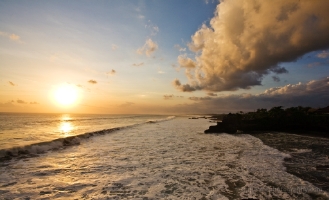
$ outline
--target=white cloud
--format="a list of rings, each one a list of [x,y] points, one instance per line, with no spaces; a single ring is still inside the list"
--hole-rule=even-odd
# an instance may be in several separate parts
[[[324,0],[314,1],[293,1],[279,0],[274,3],[272,1],[256,0],[251,1],[229,0],[225,0],[218,5],[214,16],[210,22],[210,26],[203,25],[191,38],[191,43],[187,46],[196,53],[194,58],[190,58],[186,56],[179,56],[178,61],[180,67],[189,69],[189,73],[186,73],[190,81],[186,84],[179,84],[183,87],[176,87],[183,91],[205,90],[210,91],[233,91],[239,89],[248,89],[253,86],[261,85],[263,78],[271,72],[278,74],[283,73],[287,73],[287,70],[279,66],[279,63],[293,61],[306,53],[320,49],[329,48],[329,13],[327,9],[329,6],[329,1]],[[324,52],[318,55],[325,58],[328,54]]]
[[[145,54],[146,55],[149,57],[158,49],[158,44],[155,42],[151,40],[153,39],[149,39],[145,42],[144,46],[138,49],[137,48],[137,53],[141,55]]]

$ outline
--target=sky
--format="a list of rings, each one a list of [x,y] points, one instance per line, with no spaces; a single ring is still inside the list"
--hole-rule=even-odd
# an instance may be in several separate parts
[[[252,111],[258,108],[270,108],[276,106],[292,107],[296,106],[324,107],[329,105],[329,11],[329,1],[323,0],[311,1],[307,0],[275,1],[251,0],[226,0],[222,1],[200,0],[129,0],[71,1],[53,0],[20,1],[0,0],[0,112],[87,113],[122,114],[192,114],[223,113],[239,111]],[[60,100],[65,101],[74,94],[75,98],[71,105],[63,105]],[[58,97],[58,88],[71,88],[72,90]]]

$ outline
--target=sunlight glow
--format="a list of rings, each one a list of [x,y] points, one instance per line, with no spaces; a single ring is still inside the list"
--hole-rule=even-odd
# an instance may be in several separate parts
[[[57,103],[63,106],[68,106],[72,105],[77,102],[78,96],[78,90],[75,86],[67,84],[64,84],[60,86],[54,91],[54,96]]]
[[[73,129],[73,127],[71,123],[69,122],[61,122],[60,127],[59,125],[59,130],[66,135],[70,133]]]

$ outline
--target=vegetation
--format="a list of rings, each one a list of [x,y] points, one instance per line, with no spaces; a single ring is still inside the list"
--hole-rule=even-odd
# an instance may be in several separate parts
[[[329,133],[329,116],[328,112],[329,106],[325,108],[319,109],[313,109],[309,107],[301,107],[301,106],[284,109],[281,105],[277,107],[274,107],[269,110],[265,109],[257,109],[257,111],[245,113],[241,112],[233,114],[231,113],[224,116],[222,122],[219,122],[217,126],[213,126],[208,129],[205,133],[214,132],[225,132],[234,133],[238,130],[243,131],[315,131]]]

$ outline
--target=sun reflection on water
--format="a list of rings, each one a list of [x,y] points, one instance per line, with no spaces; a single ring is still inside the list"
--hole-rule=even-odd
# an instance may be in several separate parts
[[[73,125],[69,120],[73,119],[68,115],[66,114],[61,117],[61,121],[59,127],[59,131],[64,134],[66,135],[64,136],[69,136],[71,131],[75,128],[74,127]]]
[[[69,116],[71,115],[66,114],[62,115],[61,120],[62,121],[68,121],[73,119]]]

